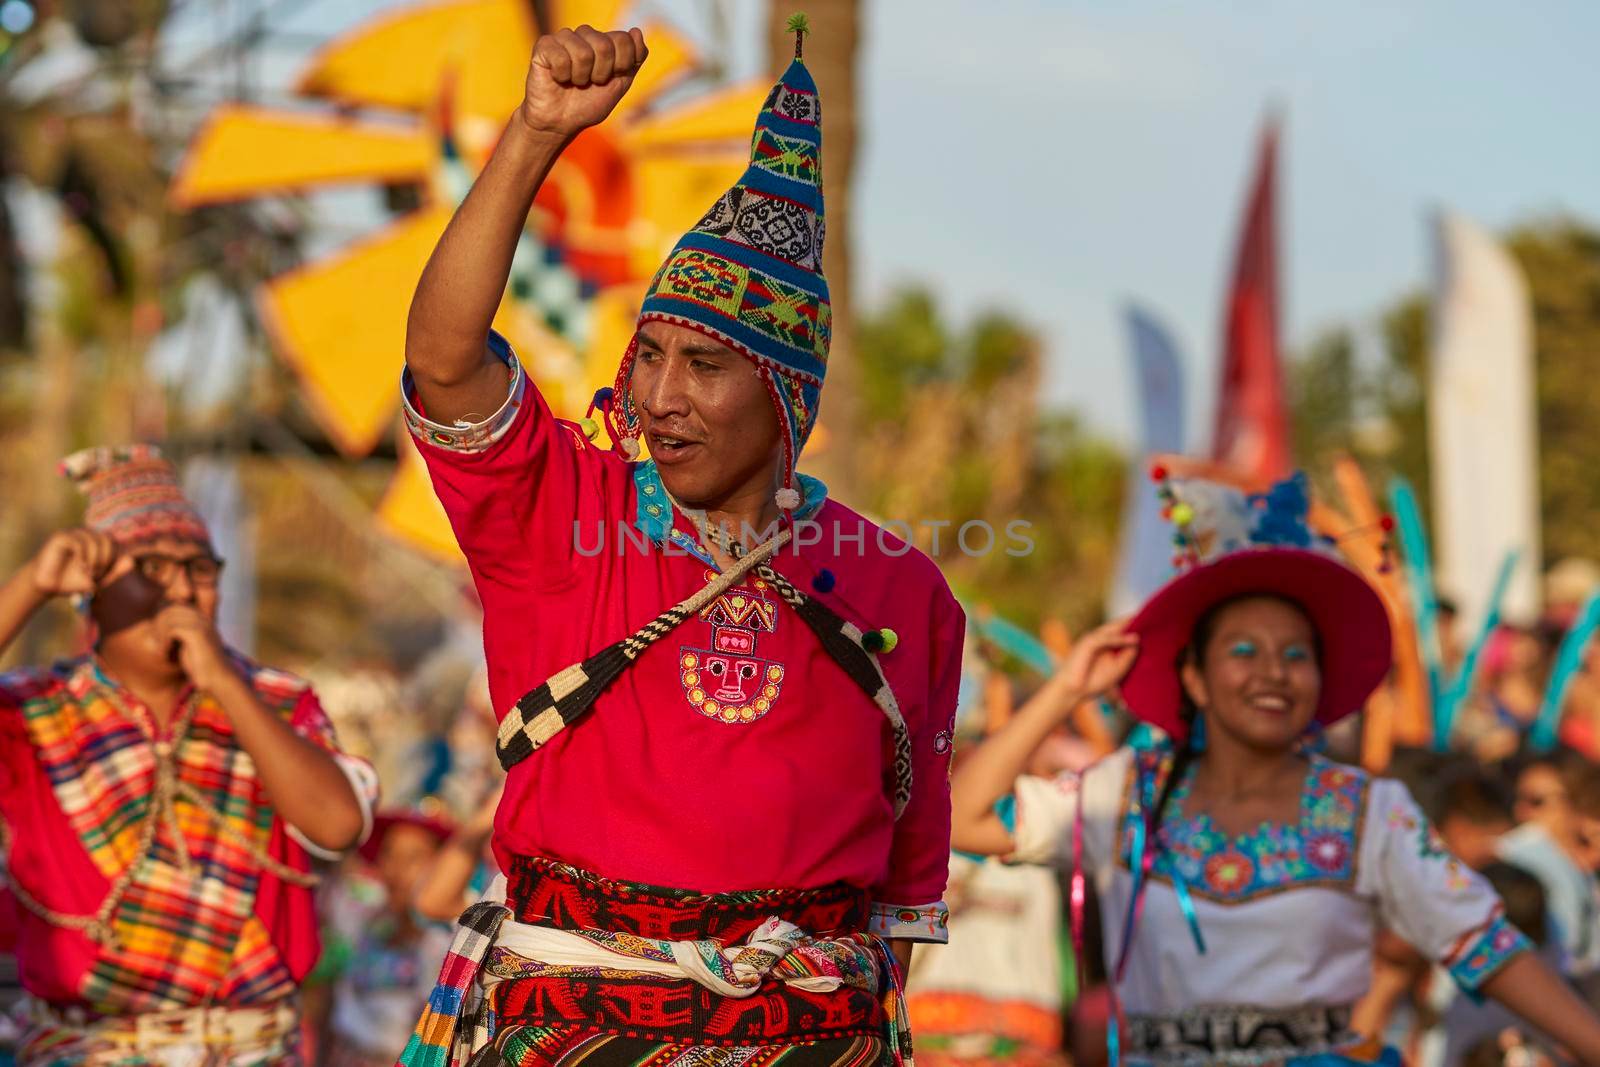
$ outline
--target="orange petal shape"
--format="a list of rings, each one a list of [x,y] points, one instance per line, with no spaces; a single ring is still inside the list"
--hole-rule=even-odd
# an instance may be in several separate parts
[[[298,373],[309,407],[336,447],[348,456],[366,455],[391,427],[398,401],[398,376],[403,360],[407,310],[420,273],[450,217],[450,210],[436,205],[414,213],[330,257],[281,275],[264,286],[258,299],[259,312],[278,353]]]
[[[699,61],[698,56],[689,42],[665,24],[651,22],[643,28],[650,54],[628,92],[618,104],[607,123],[615,124],[621,119],[627,119],[676,81],[692,73]],[[753,123],[754,113],[750,117]]]
[[[387,532],[431,557],[453,563],[465,563],[453,531],[434,491],[425,465],[409,435],[402,435],[404,439],[398,446],[399,458],[395,473],[377,508],[377,520]]]
[[[626,149],[635,152],[650,150],[673,150],[697,143],[734,141],[746,146],[752,136],[756,117],[770,88],[768,82],[750,82],[696,97],[690,102],[653,114],[614,132]]]
[[[432,171],[439,150],[424,130],[395,128],[327,116],[227,105],[217,109],[187,151],[168,195],[179,209],[322,185],[360,181],[394,182],[423,180]]]
[[[586,397],[591,397],[596,390],[613,384],[623,355],[633,338],[645,288],[643,283],[613,286],[600,291],[591,303],[590,342],[584,360],[582,372],[584,383],[582,390]]]
[[[554,28],[571,27],[587,24],[604,31],[627,28],[618,21],[625,4],[622,0],[552,0],[550,7],[550,17]]]
[[[705,151],[674,154],[644,154],[633,159],[632,180],[637,199],[635,216],[628,230],[632,249],[629,272],[636,278],[651,278],[681,235],[694,226],[711,206],[741,176],[749,161],[744,153]]]
[[[298,92],[355,104],[421,112],[433,106],[448,81],[459,113],[505,119],[521,98],[535,34],[526,0],[455,0],[412,6],[371,19],[320,49],[300,77]]]

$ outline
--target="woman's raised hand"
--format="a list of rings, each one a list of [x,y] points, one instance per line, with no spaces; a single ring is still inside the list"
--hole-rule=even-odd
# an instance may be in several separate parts
[[[1108,623],[1088,633],[1075,642],[1058,674],[1062,683],[1080,701],[1100,698],[1112,691],[1128,673],[1138,655],[1140,638],[1127,630],[1128,620],[1123,619]]]

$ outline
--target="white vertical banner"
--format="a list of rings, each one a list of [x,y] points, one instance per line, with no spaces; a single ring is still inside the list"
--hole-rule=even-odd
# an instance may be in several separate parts
[[[1438,581],[1442,589],[1459,602],[1466,625],[1475,627],[1485,614],[1500,563],[1507,551],[1518,550],[1521,559],[1508,587],[1503,609],[1509,621],[1532,621],[1538,610],[1541,564],[1537,427],[1531,313],[1526,283],[1516,262],[1491,234],[1463,218],[1446,213],[1435,220],[1436,257],[1428,383],[1431,482]]]
[[[1162,518],[1162,506],[1148,474],[1151,457],[1161,454],[1182,454],[1186,445],[1186,384],[1182,361],[1170,334],[1152,314],[1132,304],[1125,310],[1136,370],[1142,431],[1138,450],[1129,464],[1122,517],[1120,559],[1108,603],[1112,618],[1131,614],[1172,576],[1171,526]]]

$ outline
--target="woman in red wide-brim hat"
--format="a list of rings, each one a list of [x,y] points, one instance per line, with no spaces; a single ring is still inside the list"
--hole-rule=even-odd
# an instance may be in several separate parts
[[[1106,626],[1081,639],[1058,674],[1006,727],[966,758],[954,781],[954,848],[1072,869],[1078,900],[1084,879],[1094,881],[1102,911],[1107,972],[1111,975],[1115,1047],[1129,1063],[1156,1065],[1399,1062],[1352,1013],[1369,986],[1376,933],[1386,926],[1441,963],[1465,989],[1497,998],[1590,1063],[1600,1063],[1600,1022],[1531,951],[1488,885],[1446,851],[1404,786],[1322,758],[1308,742],[1322,728],[1359,709],[1390,668],[1391,638],[1386,607],[1371,586],[1308,528],[1305,480],[1297,477],[1256,498],[1206,481],[1164,484],[1184,568],[1130,620]],[[1123,748],[1084,772],[1046,780],[1022,773],[1036,747],[1080,704],[1119,689],[1131,713],[1167,735],[1152,748]]]

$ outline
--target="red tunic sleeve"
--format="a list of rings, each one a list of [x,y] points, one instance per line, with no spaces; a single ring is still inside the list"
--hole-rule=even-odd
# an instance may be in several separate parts
[[[910,940],[944,942],[947,938],[947,909],[942,900],[947,883],[950,857],[950,763],[965,627],[964,613],[942,581],[937,583],[929,631],[930,644],[928,694],[922,716],[908,723],[911,735],[914,778],[911,800],[895,826],[888,879],[874,891],[873,931],[882,935]]]
[[[445,425],[426,418],[408,371],[401,380],[407,422],[459,544],[480,587],[488,585],[558,589],[573,584],[589,547],[617,534],[603,526],[613,514],[604,505],[610,467],[621,468],[621,460],[593,446],[576,425],[556,418],[503,337],[490,333],[489,348],[508,365],[508,396],[501,409],[482,421]]]

